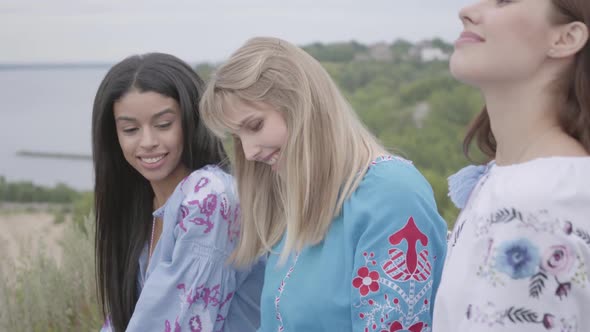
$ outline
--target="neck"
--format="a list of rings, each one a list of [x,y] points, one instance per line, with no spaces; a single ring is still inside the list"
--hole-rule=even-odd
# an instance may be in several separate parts
[[[579,143],[564,132],[558,121],[558,111],[560,107],[556,97],[540,86],[514,84],[510,85],[505,84],[499,87],[484,89],[484,95],[492,129],[497,144],[496,157],[496,163],[500,165],[507,165],[520,163],[543,157],[562,156],[573,156],[586,153]]]
[[[190,170],[183,166],[184,165],[179,165],[169,176],[162,180],[158,181],[151,181],[151,186],[154,193],[154,210],[162,206],[168,199],[172,194],[177,186],[184,178],[190,174]]]

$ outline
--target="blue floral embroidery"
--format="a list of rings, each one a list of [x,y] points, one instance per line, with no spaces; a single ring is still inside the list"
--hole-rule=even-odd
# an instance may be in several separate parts
[[[496,266],[497,270],[506,274],[515,279],[520,279],[529,277],[535,274],[538,270],[540,262],[540,257],[538,248],[533,245],[530,241],[524,238],[522,238],[517,240],[504,242],[499,246],[496,261]]]

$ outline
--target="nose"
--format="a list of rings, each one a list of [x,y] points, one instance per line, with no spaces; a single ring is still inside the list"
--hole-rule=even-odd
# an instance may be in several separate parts
[[[252,140],[248,139],[243,139],[242,138],[241,143],[245,158],[250,161],[255,161],[259,157],[261,150],[261,148],[256,145]]]
[[[472,24],[478,24],[481,20],[481,14],[479,6],[480,6],[482,1],[475,3],[462,8],[459,12],[459,17],[463,25]]]
[[[145,128],[141,130],[140,145],[143,149],[150,150],[158,146],[159,142],[157,135],[154,131],[149,128]]]

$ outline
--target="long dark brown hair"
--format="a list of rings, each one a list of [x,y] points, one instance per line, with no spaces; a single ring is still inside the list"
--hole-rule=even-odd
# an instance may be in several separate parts
[[[226,162],[226,156],[220,141],[206,129],[200,119],[198,106],[204,83],[188,64],[170,54],[152,53],[128,57],[111,68],[100,85],[94,101],[92,119],[92,143],[95,174],[96,252],[96,266],[98,289],[104,315],[109,316],[113,330],[117,332],[125,330],[133,313],[139,295],[137,287],[138,260],[150,233],[154,194],[149,182],[126,162],[118,141],[112,105],[132,89],[142,92],[152,91],[176,100],[180,105],[184,148],[180,162],[193,171],[208,164],[220,164]]]
[[[580,142],[590,154],[590,41],[577,53],[573,65],[564,72],[557,82],[565,89],[566,103],[559,113],[560,125],[566,133]],[[491,129],[490,119],[486,106],[472,122],[465,137],[463,144],[463,151],[468,156],[471,143],[475,140],[479,149],[488,157],[495,158],[497,143]],[[552,0],[555,11],[555,23],[561,24],[580,21],[590,27],[590,0]]]

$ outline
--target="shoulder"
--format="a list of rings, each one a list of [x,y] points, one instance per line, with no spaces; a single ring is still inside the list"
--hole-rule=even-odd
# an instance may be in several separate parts
[[[233,177],[217,166],[209,165],[194,171],[180,183],[178,189],[184,194],[185,200],[190,199],[203,198],[209,194],[219,194],[223,193],[228,194],[235,194],[235,182]]]
[[[358,200],[379,201],[395,199],[397,205],[417,197],[422,197],[426,199],[433,199],[433,192],[431,186],[423,176],[410,161],[399,157],[389,157],[374,163],[369,168],[357,189],[351,196],[350,200]]]
[[[479,181],[484,178],[494,164],[494,162],[491,162],[485,165],[469,165],[463,168],[448,178],[448,190],[449,188],[448,196],[457,208],[462,209],[464,208],[471,193]]]
[[[193,172],[179,184],[178,190],[182,193],[183,197],[177,219],[177,232],[183,235],[184,239],[200,238],[201,244],[206,244],[204,239],[210,239],[211,245],[218,247],[223,247],[222,243],[226,243],[232,247],[239,233],[239,204],[235,187],[234,178],[216,166],[207,166]]]
[[[554,157],[538,159],[522,164],[508,166],[492,166],[486,190],[487,194],[496,197],[498,202],[507,204],[511,202],[515,205],[527,209],[543,206],[547,208],[556,209],[565,208],[571,211],[582,210],[589,213],[590,205],[590,177],[587,172],[590,168],[590,157]]]
[[[413,223],[424,232],[435,234],[442,239],[446,233],[446,223],[438,213],[436,204],[431,186],[417,169],[409,161],[399,158],[393,157],[393,159],[380,162],[371,166],[357,189],[345,204],[344,210],[346,223],[351,227],[351,231],[358,234],[365,233],[381,233],[385,230],[394,230],[401,229],[408,225]]]

